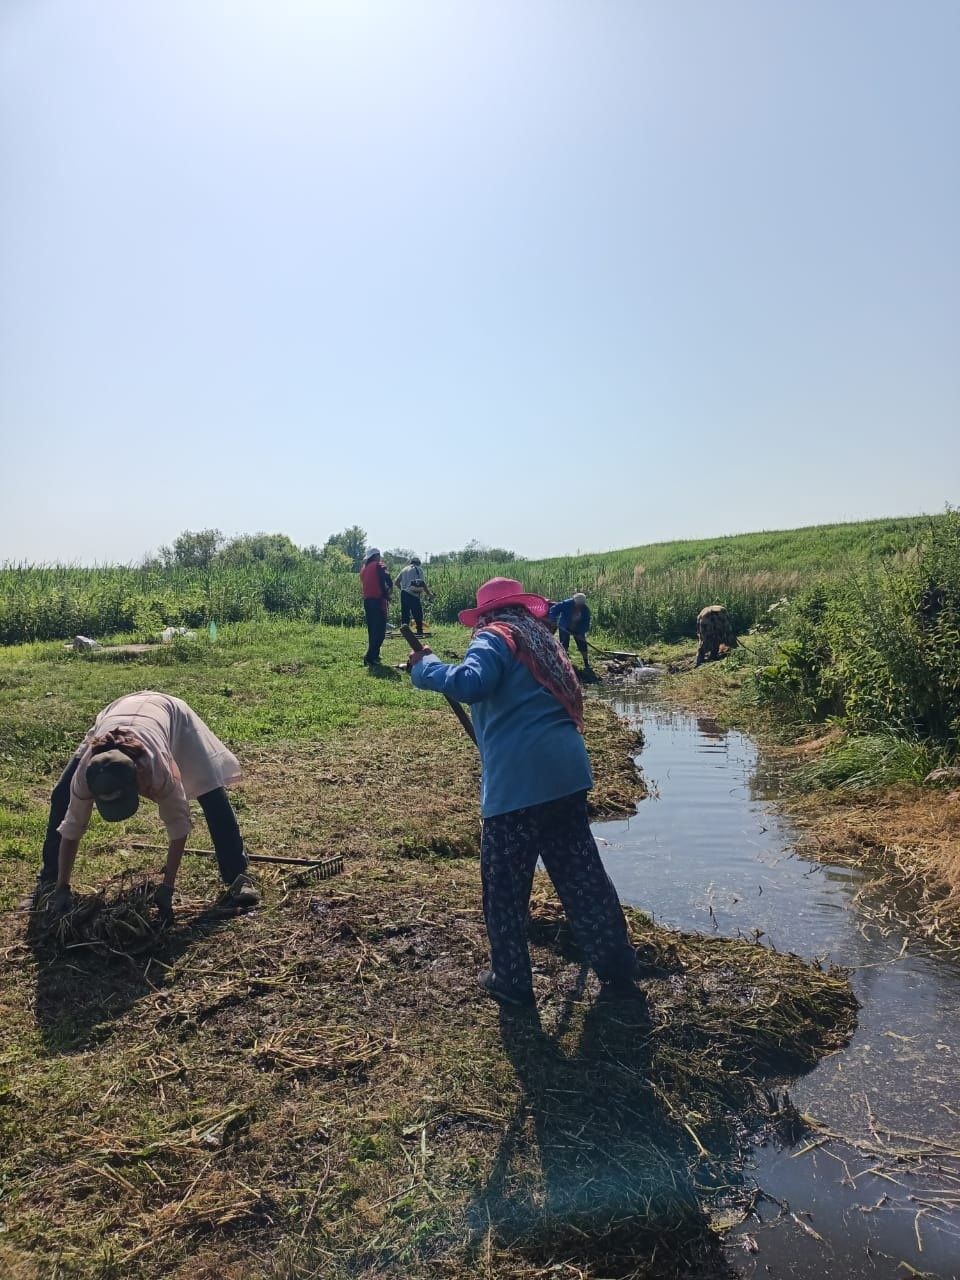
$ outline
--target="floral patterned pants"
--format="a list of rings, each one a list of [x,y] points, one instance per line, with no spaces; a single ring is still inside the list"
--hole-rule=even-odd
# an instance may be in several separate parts
[[[615,890],[605,870],[589,826],[585,792],[579,792],[560,799],[483,819],[481,866],[484,914],[491,951],[492,968],[498,982],[529,993],[532,983],[527,937],[528,906],[537,861],[540,857],[556,889],[577,942],[602,981],[630,978],[635,971],[636,955],[629,942],[624,916]]]

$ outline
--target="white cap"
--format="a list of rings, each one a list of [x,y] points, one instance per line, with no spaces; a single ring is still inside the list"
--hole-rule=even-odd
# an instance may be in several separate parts
[[[369,560],[375,557],[380,557],[381,553],[378,547],[368,547],[366,554],[365,559]]]
[[[585,594],[581,592],[577,592],[572,596],[573,602],[581,606],[586,604],[587,599]]]

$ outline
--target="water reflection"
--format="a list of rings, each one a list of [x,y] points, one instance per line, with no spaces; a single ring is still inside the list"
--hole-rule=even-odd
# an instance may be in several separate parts
[[[717,741],[721,741],[725,739],[727,735],[727,730],[719,725],[717,721],[709,717],[703,716],[696,716],[696,723],[699,734],[704,738]]]
[[[673,927],[761,937],[768,945],[851,967],[855,990],[863,1005],[858,1032],[847,1049],[824,1062],[795,1089],[795,1100],[833,1130],[870,1144],[874,1133],[922,1134],[942,1144],[936,1155],[960,1181],[960,1102],[960,969],[954,959],[917,941],[904,945],[904,931],[879,929],[857,905],[863,882],[857,870],[808,862],[795,854],[796,834],[771,803],[771,778],[757,776],[757,752],[751,740],[736,731],[725,732],[712,720],[645,703],[642,691],[617,703],[620,713],[641,723],[645,740],[641,763],[656,792],[630,820],[597,824],[605,861],[622,897]],[[772,1272],[797,1277],[892,1275],[901,1257],[922,1272],[956,1276],[960,1214],[950,1212],[923,1219],[923,1252],[919,1251],[913,1222],[919,1205],[907,1198],[925,1185],[898,1174],[900,1188],[869,1172],[871,1160],[851,1157],[850,1175],[827,1151],[794,1159],[790,1153],[759,1152],[754,1172],[763,1187],[798,1211],[811,1210],[823,1245],[785,1216],[759,1234],[761,1254],[736,1261],[742,1274]],[[894,1255],[892,1264],[868,1260],[867,1249]],[[886,1196],[876,1211],[864,1211]]]

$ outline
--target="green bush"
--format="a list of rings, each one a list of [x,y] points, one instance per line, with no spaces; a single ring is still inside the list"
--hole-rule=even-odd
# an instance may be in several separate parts
[[[785,709],[801,720],[841,719],[852,731],[867,734],[891,732],[904,737],[937,742],[954,748],[960,728],[960,512],[952,511],[929,525],[926,538],[914,556],[847,578],[813,585],[780,611],[773,653],[754,670],[754,684],[759,701]]]

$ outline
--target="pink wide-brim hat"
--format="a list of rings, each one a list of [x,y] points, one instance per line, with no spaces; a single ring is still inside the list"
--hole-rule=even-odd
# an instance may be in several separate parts
[[[483,616],[496,609],[511,606],[521,606],[528,610],[534,617],[545,618],[549,610],[550,602],[541,596],[524,592],[522,584],[517,580],[499,577],[487,581],[479,587],[476,596],[478,607],[461,611],[458,616],[461,623],[469,627],[475,626]]]

